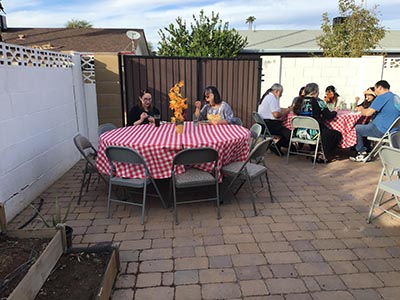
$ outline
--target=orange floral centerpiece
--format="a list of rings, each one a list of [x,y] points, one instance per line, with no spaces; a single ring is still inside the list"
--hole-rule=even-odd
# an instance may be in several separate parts
[[[188,108],[187,99],[188,98],[185,98],[181,95],[180,90],[184,85],[184,81],[182,80],[181,80],[172,87],[169,91],[169,106],[172,111],[173,109],[173,115],[175,115],[171,118],[171,122],[175,124],[177,133],[180,134],[183,132],[184,116],[184,110]]]

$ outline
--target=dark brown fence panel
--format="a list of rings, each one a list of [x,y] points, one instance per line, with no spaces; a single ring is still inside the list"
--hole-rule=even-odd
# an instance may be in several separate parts
[[[124,55],[120,61],[124,63],[120,70],[123,75],[121,79],[123,83],[123,95],[126,113],[136,104],[141,90],[147,88],[152,92],[154,104],[161,112],[162,120],[170,120],[172,112],[169,108],[168,90],[179,80],[184,80],[185,85],[181,91],[182,95],[188,98],[189,107],[186,114],[186,119],[191,120],[194,109],[194,101],[203,99],[204,87],[211,85],[216,86],[221,93],[221,97],[231,105],[235,115],[241,118],[245,126],[250,127],[253,122],[251,113],[255,110],[260,96],[261,76],[261,59],[220,59],[186,58],[146,57]]]

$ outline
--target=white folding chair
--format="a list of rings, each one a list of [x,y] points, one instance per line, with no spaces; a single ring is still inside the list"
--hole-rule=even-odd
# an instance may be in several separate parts
[[[392,129],[400,127],[400,117],[398,117],[390,126],[388,129],[381,138],[373,137],[368,136],[367,139],[373,142],[375,142],[375,145],[369,154],[365,157],[363,161],[364,163],[369,161],[377,155],[381,147],[386,144],[387,146],[389,143],[389,134],[394,130]]]
[[[316,146],[314,151],[308,151],[300,149],[296,146],[296,151],[291,150],[292,147],[289,148],[287,154],[287,163],[289,162],[289,158],[290,154],[295,154],[304,156],[313,157],[313,167],[314,169],[319,149],[325,159],[325,156],[321,141],[321,133],[318,121],[311,117],[303,116],[296,116],[291,119],[291,123],[292,129],[291,133],[289,146],[293,143],[297,144],[300,143]],[[317,132],[313,139],[308,139],[307,136],[301,137],[297,137],[296,134],[297,130],[301,130],[316,130]]]
[[[397,149],[385,146],[382,146],[379,152],[380,159],[383,167],[379,179],[378,183],[370,209],[367,220],[368,224],[371,220],[374,209],[380,209],[383,213],[387,213],[397,218],[400,218],[400,214],[395,212],[393,209],[396,205],[400,209],[400,203],[399,199],[400,193],[400,180],[398,175],[400,168],[400,149]],[[382,201],[385,193],[387,193],[394,196],[395,203],[392,202],[393,198],[392,196],[389,200]]]

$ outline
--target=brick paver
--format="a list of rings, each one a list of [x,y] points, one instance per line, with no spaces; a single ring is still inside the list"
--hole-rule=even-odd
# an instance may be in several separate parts
[[[283,159],[267,153],[266,158],[275,202],[271,203],[267,192],[262,192],[256,201],[259,215],[254,217],[248,191],[244,187],[237,195],[238,200],[226,201],[221,207],[222,219],[216,219],[215,208],[207,203],[199,203],[180,207],[181,224],[176,227],[171,211],[164,209],[156,199],[149,198],[145,225],[140,225],[140,211],[130,206],[115,205],[111,219],[105,216],[107,191],[103,184],[92,183],[88,193],[82,197],[81,206],[76,204],[76,195],[80,186],[82,161],[73,167],[67,174],[40,196],[45,200],[42,212],[46,214],[55,197],[61,194],[72,199],[71,213],[66,223],[74,227],[74,245],[86,246],[104,242],[113,243],[120,248],[121,271],[114,286],[113,300],[155,299],[166,300],[206,299],[331,300],[341,300],[400,299],[400,222],[387,215],[380,216],[370,224],[366,224],[365,220],[381,168],[379,161],[362,164],[351,163],[345,156],[327,165],[318,165],[312,170],[310,162],[302,158],[292,159],[287,166]],[[31,215],[30,211],[25,211],[11,222],[10,227],[24,223]],[[168,181],[160,182],[161,192],[168,194]],[[29,226],[41,228],[41,224],[35,221]]]

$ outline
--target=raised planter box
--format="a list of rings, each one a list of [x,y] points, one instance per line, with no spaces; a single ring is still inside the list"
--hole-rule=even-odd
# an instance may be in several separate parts
[[[29,238],[47,238],[51,239],[49,243],[39,257],[6,300],[34,300],[37,294],[40,290],[60,258],[67,249],[67,243],[66,239],[65,226],[59,225],[56,230],[51,228],[38,230],[7,230],[7,223],[5,217],[4,208],[0,203],[0,225],[1,232],[12,238],[24,239]],[[119,253],[117,248],[108,246],[108,250],[112,249],[112,253],[104,274],[102,280],[101,284],[97,293],[96,300],[106,300],[110,298],[114,282],[120,268]],[[87,250],[83,248],[76,249],[72,248],[67,251],[79,253]],[[101,251],[101,247],[96,250]]]

